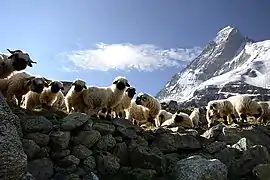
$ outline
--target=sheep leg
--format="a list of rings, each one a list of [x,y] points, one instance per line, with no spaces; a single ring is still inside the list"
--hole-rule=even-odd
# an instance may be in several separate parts
[[[107,112],[106,118],[107,120],[111,120],[112,118],[112,114],[111,116],[112,110],[110,107]]]
[[[226,125],[230,124],[228,123],[229,119],[228,121],[227,116],[223,116],[224,124]]]
[[[123,118],[123,113],[120,111],[118,114],[119,118]]]
[[[107,111],[107,108],[105,107],[104,106],[99,114],[99,118],[101,119],[105,119],[106,115],[105,115]]]
[[[233,114],[231,114],[231,116],[233,123],[237,124],[235,123],[237,123],[236,116]]]
[[[246,121],[247,121],[247,115],[245,114],[240,114],[240,118],[242,123]]]

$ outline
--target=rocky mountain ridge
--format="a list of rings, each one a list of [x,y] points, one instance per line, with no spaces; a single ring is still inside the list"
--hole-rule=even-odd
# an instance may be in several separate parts
[[[184,106],[199,104],[197,105],[203,105],[206,103],[201,99],[214,99],[225,96],[230,96],[236,93],[252,94],[254,97],[263,93],[267,98],[270,94],[268,90],[270,86],[269,76],[270,68],[269,64],[270,60],[270,40],[256,42],[247,37],[243,36],[237,28],[228,26],[218,32],[216,37],[205,47],[200,55],[196,58],[185,68],[173,76],[159,92],[156,96],[160,101],[178,100]],[[244,89],[240,89],[235,92],[231,92],[230,88],[235,89],[236,84],[239,88],[244,87]],[[217,89],[212,94],[207,93],[203,94],[203,92],[213,92],[213,89]],[[201,93],[201,97],[197,95]]]

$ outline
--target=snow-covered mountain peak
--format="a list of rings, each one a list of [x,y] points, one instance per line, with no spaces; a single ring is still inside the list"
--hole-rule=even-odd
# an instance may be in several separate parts
[[[217,94],[220,93],[219,88],[223,88],[229,86],[235,82],[263,88],[266,88],[267,81],[270,88],[270,40],[256,42],[242,35],[238,29],[231,26],[227,26],[219,31],[216,36],[216,37],[205,46],[201,54],[196,58],[186,67],[172,77],[160,91],[156,96],[160,101],[176,100],[182,102],[188,101],[198,95],[198,91],[203,91],[214,86],[217,90]],[[199,93],[202,97],[204,95]]]

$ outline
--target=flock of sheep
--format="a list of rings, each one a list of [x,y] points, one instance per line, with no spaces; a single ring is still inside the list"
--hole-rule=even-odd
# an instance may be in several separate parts
[[[172,126],[182,126],[186,128],[195,128],[201,125],[200,116],[202,108],[206,109],[206,118],[208,123],[208,127],[212,127],[217,119],[223,118],[225,124],[237,123],[237,117],[243,121],[247,121],[247,116],[253,116],[260,122],[269,117],[269,102],[258,102],[245,95],[238,95],[223,99],[209,101],[207,107],[196,108],[193,111],[190,115],[180,111],[173,114],[161,109],[161,104],[156,98],[147,93],[140,93],[134,98],[136,92],[136,88],[130,85],[129,81],[125,77],[119,76],[113,80],[111,85],[105,87],[93,86],[87,86],[85,81],[78,79],[74,81],[66,96],[62,92],[64,89],[63,83],[59,81],[52,81],[43,77],[31,75],[25,72],[19,72],[25,70],[27,66],[32,67],[32,63],[37,63],[32,61],[29,55],[19,50],[12,51],[8,50],[11,55],[0,54],[0,90],[8,102],[14,103],[20,107],[27,109],[33,110],[38,107],[49,109],[54,109],[64,111],[68,113],[75,112],[87,113],[90,116],[95,116],[101,118],[111,119],[115,117],[125,118],[137,124],[149,123],[157,127],[161,126],[165,127]]]

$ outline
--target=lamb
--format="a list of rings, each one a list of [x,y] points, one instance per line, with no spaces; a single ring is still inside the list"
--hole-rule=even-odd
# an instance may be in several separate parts
[[[75,112],[79,112],[83,113],[84,111],[85,106],[84,102],[82,98],[82,94],[83,90],[87,89],[86,84],[86,82],[82,80],[78,79],[74,81],[73,82],[71,86],[71,87],[65,97],[65,102],[66,108],[68,113],[70,113],[72,109],[73,108]]]
[[[157,118],[158,114],[161,109],[161,106],[158,100],[154,97],[149,94],[145,93],[139,93],[137,97],[136,98],[135,102],[137,105],[141,105],[149,109],[149,116],[147,120],[152,124],[158,125],[156,124],[155,123],[155,119]]]
[[[263,109],[262,122],[260,123],[266,123],[268,119],[269,121],[270,119],[270,108],[269,104],[270,106],[270,101],[258,101],[258,103]]]
[[[222,117],[224,121],[225,124],[228,124],[232,122],[232,121],[236,123],[235,114],[234,108],[232,103],[229,100],[225,99],[218,99],[220,100],[215,100],[209,101],[207,107],[206,118],[208,122],[208,126],[209,128],[213,126],[214,124],[214,120]]]
[[[149,116],[150,110],[147,108],[143,106],[139,105],[136,104],[135,99],[133,99],[131,100],[131,104],[130,106],[127,110],[127,119],[131,121],[135,124],[137,124],[137,122],[143,122],[147,121]]]
[[[57,97],[60,91],[60,90],[64,90],[63,84],[61,82],[57,81],[52,81],[49,85],[48,87],[44,88],[42,92],[40,94],[33,92],[28,92],[25,96],[25,100],[24,104],[26,109],[32,109],[40,105],[41,105],[42,108],[46,108],[50,109],[55,101],[57,100]]]
[[[124,94],[126,87],[130,87],[128,81],[125,77],[121,76],[117,76],[113,81],[112,85],[107,87],[104,87],[90,86],[85,90],[83,92],[83,100],[86,106],[85,111],[88,115],[93,116],[97,115],[100,110],[99,118],[104,118],[111,119],[111,114],[112,108],[113,108],[118,104],[119,104],[124,95]],[[105,115],[106,113],[107,111],[107,116]]]
[[[178,111],[176,113],[172,115],[172,117],[161,124],[161,127],[168,127],[181,126],[185,128],[193,128],[194,126],[194,125],[188,114]]]
[[[64,95],[60,90],[59,93],[57,93],[56,99],[52,106],[55,110],[64,110],[66,109],[65,102],[65,97]]]
[[[165,110],[160,110],[159,114],[158,115],[158,119],[157,117],[155,121],[156,127],[158,127],[164,122],[167,120],[172,118],[173,114]]]
[[[242,122],[247,121],[247,116],[252,116],[258,120],[260,122],[263,114],[263,109],[260,104],[250,98],[249,96],[245,95],[235,95],[237,96],[232,96],[227,99],[230,101],[234,108],[236,113],[237,113],[240,118]]]
[[[122,99],[118,105],[117,105],[112,109],[115,113],[115,117],[125,118],[126,116],[126,115],[125,111],[130,107],[131,103],[131,101],[136,93],[136,89],[133,87],[128,87],[126,90],[124,95]]]
[[[200,114],[199,108],[194,108],[194,109],[190,115],[189,116],[193,123],[195,128],[197,128],[199,126]]]
[[[43,91],[44,87],[48,87],[48,85],[44,78],[42,77],[36,77],[29,74],[25,72],[17,72],[7,78],[3,79],[2,82],[5,81],[5,86],[1,87],[1,91],[2,91],[4,96],[6,97],[8,101],[12,101],[14,99],[14,95],[16,97],[19,107],[20,105],[22,100],[22,96],[29,92],[30,91],[38,93],[40,93]]]
[[[12,55],[8,56],[4,54],[0,54],[0,79],[6,78],[11,75],[14,71],[19,71],[23,70],[27,68],[27,66],[32,67],[32,63],[37,63],[30,59],[30,57],[28,53],[24,53],[20,50],[16,50],[12,51],[8,49],[7,50]]]

